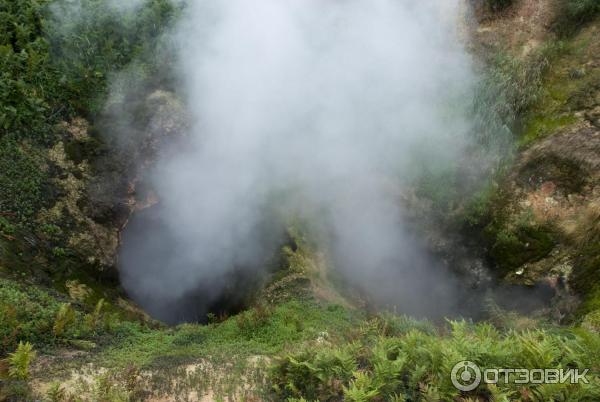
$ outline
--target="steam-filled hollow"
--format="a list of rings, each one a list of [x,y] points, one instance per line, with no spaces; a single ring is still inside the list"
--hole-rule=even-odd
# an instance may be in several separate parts
[[[437,186],[453,186],[447,194],[472,191],[493,171],[511,135],[487,113],[477,107],[476,95],[482,80],[461,36],[461,9],[459,0],[396,1],[392,0],[358,1],[282,0],[209,2],[190,2],[168,40],[176,44],[177,91],[189,121],[175,151],[160,153],[147,173],[159,204],[135,213],[123,233],[120,269],[123,286],[151,315],[167,322],[204,321],[207,313],[229,313],[241,310],[263,284],[269,259],[278,253],[286,220],[297,213],[321,225],[328,241],[322,246],[347,282],[381,304],[390,304],[419,315],[446,315],[466,304],[464,286],[454,272],[479,272],[484,268],[470,269],[471,262],[450,262],[443,252],[429,251],[424,231],[410,230],[407,217],[431,228],[432,217],[419,216],[419,203],[411,203],[417,183],[435,195]],[[449,184],[449,176],[460,178]]]
[[[168,224],[162,220],[160,204],[135,212],[122,234],[122,250],[120,255],[121,283],[130,296],[135,301],[152,317],[170,324],[185,322],[207,322],[209,313],[217,317],[232,315],[245,309],[249,304],[253,303],[267,276],[276,266],[283,233],[280,226],[273,222],[255,226],[252,232],[252,245],[245,244],[243,238],[229,250],[217,250],[228,254],[223,259],[211,261],[190,256],[187,243],[183,244],[177,236],[170,232]]]

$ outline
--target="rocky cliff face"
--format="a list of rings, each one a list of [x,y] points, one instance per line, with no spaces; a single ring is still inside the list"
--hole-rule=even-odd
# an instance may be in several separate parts
[[[16,271],[20,263],[25,268],[31,264],[35,277],[63,289],[65,279],[80,278],[85,271],[93,276],[116,277],[121,233],[126,225],[131,214],[156,202],[148,177],[154,162],[165,152],[176,152],[174,145],[184,135],[187,118],[183,105],[174,94],[164,91],[153,91],[135,105],[135,112],[146,117],[144,125],[129,126],[114,118],[109,109],[105,116],[92,125],[82,117],[60,124],[61,139],[52,144],[41,157],[40,169],[48,173],[50,193],[46,195],[47,203],[35,216],[36,227],[27,233],[1,239],[6,245],[0,257],[1,262]],[[135,140],[126,144],[117,139],[125,133]],[[115,103],[112,107],[124,107]]]
[[[489,206],[489,219],[483,229],[489,253],[499,275],[511,283],[532,284],[541,281],[547,281],[559,289],[563,311],[560,315],[575,311],[574,294],[582,297],[586,306],[598,280],[599,264],[598,234],[600,230],[600,127],[598,120],[600,101],[600,27],[597,20],[586,25],[573,35],[561,36],[552,31],[559,11],[559,1],[519,1],[494,18],[482,18],[473,35],[473,48],[490,59],[500,53],[512,58],[524,69],[542,63],[535,83],[536,96],[521,117],[516,131],[519,139],[517,154],[508,171],[497,183],[498,189]]]

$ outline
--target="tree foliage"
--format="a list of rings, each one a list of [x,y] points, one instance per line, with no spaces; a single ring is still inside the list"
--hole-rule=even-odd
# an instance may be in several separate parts
[[[169,72],[168,54],[158,58],[160,38],[178,14],[178,8],[168,0],[149,0],[133,12],[122,13],[113,2],[102,0],[0,0],[0,212],[4,218],[21,227],[35,225],[35,216],[44,206],[51,206],[60,189],[52,188],[52,177],[61,173],[47,160],[46,150],[62,140],[64,133],[57,126],[60,121],[67,121],[76,116],[94,117],[101,112],[108,92],[111,75],[135,65],[135,74],[142,75],[141,81],[152,79],[159,80]]]

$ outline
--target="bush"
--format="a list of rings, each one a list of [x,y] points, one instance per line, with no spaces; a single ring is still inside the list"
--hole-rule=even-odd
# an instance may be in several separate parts
[[[5,214],[21,226],[31,223],[36,213],[43,205],[43,190],[48,181],[47,175],[42,168],[43,162],[42,152],[35,148],[21,143],[12,134],[0,138],[0,212]]]
[[[109,75],[126,67],[134,62],[141,62],[135,69],[146,77],[159,80],[170,74],[168,70],[169,64],[165,57],[160,57],[161,62],[157,63],[157,52],[163,51],[157,47],[157,40],[178,15],[178,8],[170,0],[149,0],[135,12],[126,12],[106,1],[83,0],[71,1],[59,0],[52,4],[46,27],[52,61],[65,78],[63,89],[74,110],[80,113],[93,115],[102,111]]]
[[[108,76],[145,57],[145,61],[139,62],[144,81],[163,79],[171,71],[164,57],[157,57],[156,40],[176,16],[178,8],[168,0],[149,0],[135,12],[123,14],[110,1],[84,0],[0,0],[0,117],[0,213],[9,215],[11,223],[32,228],[35,223],[35,216],[45,204],[52,204],[59,191],[50,186],[52,176],[59,174],[55,166],[47,162],[46,150],[60,140],[62,134],[56,125],[61,121],[67,121],[78,115],[93,116],[101,110],[107,92]],[[66,251],[58,247],[54,249],[55,257],[63,257]]]
[[[36,139],[51,139],[52,125],[75,112],[88,112],[94,105],[93,101],[105,88],[108,74],[126,66],[143,52],[149,52],[159,36],[177,14],[175,6],[169,0],[151,0],[135,13],[120,14],[118,9],[110,6],[109,2],[89,0],[71,1],[60,0],[51,2],[47,0],[0,0],[0,25],[4,28],[0,33],[0,137],[9,133]]]
[[[51,385],[46,394],[48,402],[61,402],[65,400],[66,400],[66,393],[64,389],[62,388],[61,384],[57,382]]]
[[[28,342],[24,343],[20,342],[16,351],[10,354],[8,359],[9,363],[9,376],[14,379],[23,381],[28,380],[30,375],[29,368],[37,353],[33,350],[33,346]]]
[[[43,135],[49,128],[48,115],[52,115],[53,111],[48,99],[51,93],[55,93],[58,80],[58,76],[49,63],[48,47],[42,33],[43,29],[43,6],[46,1],[26,1],[0,0],[0,24],[3,28],[0,32],[0,137],[9,133],[18,134],[22,136]]]
[[[4,355],[15,348],[19,342],[24,340],[38,344],[48,344],[53,342],[54,338],[53,331],[54,322],[61,305],[57,300],[38,288],[21,286],[12,281],[0,279],[0,355]]]
[[[35,343],[38,347],[51,346],[59,342],[63,342],[82,337],[88,337],[114,331],[120,330],[121,321],[117,322],[116,313],[110,314],[106,312],[105,303],[102,298],[91,313],[85,314],[75,309],[70,303],[66,303],[39,287],[22,285],[10,280],[0,279],[0,356],[5,355],[16,347],[19,342],[24,341]]]
[[[503,272],[520,266],[528,262],[534,262],[543,258],[552,250],[555,245],[552,229],[544,226],[524,225],[513,229],[507,228],[503,228],[496,232],[490,252],[490,255]]]
[[[255,330],[266,325],[269,321],[272,315],[272,311],[271,307],[261,303],[256,305],[256,307],[250,311],[247,311],[239,314],[236,318],[236,324],[240,332],[248,336],[251,336]]]
[[[559,4],[559,9],[553,25],[554,30],[561,36],[569,36],[574,34],[586,23],[591,21],[600,14],[600,2],[597,0],[561,0]]]
[[[65,303],[61,305],[55,319],[53,328],[53,332],[56,337],[61,337],[66,331],[75,321],[75,312],[72,307],[70,303]]]

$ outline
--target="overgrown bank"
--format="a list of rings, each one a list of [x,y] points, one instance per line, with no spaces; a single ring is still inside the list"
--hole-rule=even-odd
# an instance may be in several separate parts
[[[598,173],[600,84],[597,1],[563,1],[540,38],[522,40],[517,22],[532,5],[528,1],[497,2],[488,9],[479,34],[492,33],[500,47],[489,46],[490,98],[480,99],[517,138],[519,148],[513,161],[500,164],[496,177],[472,199],[460,199],[459,167],[442,167],[418,184],[418,202],[433,206],[426,213],[478,240],[499,281],[531,285],[546,281],[558,291],[559,316],[536,320],[491,308],[489,322],[455,321],[440,325],[395,315],[364,312],[358,301],[344,299],[326,275],[327,259],[301,241],[284,250],[283,268],[274,275],[255,306],[233,317],[209,315],[209,326],[189,324],[168,328],[151,320],[126,300],[115,279],[114,254],[118,246],[118,232],[137,201],[130,187],[138,178],[137,163],[151,161],[156,137],[149,138],[147,150],[134,156],[117,154],[108,134],[119,127],[106,119],[107,85],[118,70],[126,75],[116,82],[143,88],[141,98],[132,98],[126,88],[108,106],[126,107],[135,123],[159,116],[160,127],[180,131],[186,116],[176,96],[168,63],[169,53],[157,41],[178,15],[179,9],[166,0],[150,1],[140,12],[119,14],[99,0],[84,1],[79,24],[55,24],[47,5],[63,2],[0,2],[0,19],[7,28],[0,36],[0,63],[3,67],[0,94],[0,359],[0,399],[94,400],[197,399],[282,400],[447,400],[466,398],[481,400],[594,400],[599,399],[600,313]],[[483,367],[539,367],[590,368],[590,384],[550,386],[483,386],[470,393],[459,393],[448,381],[452,365],[467,358]]]

